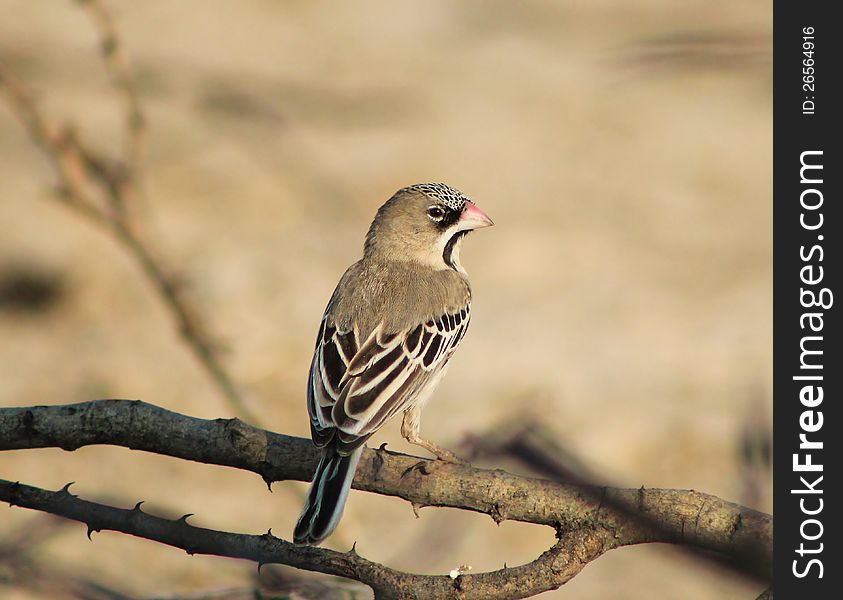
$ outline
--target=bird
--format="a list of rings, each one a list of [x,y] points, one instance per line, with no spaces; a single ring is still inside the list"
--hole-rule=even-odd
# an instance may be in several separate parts
[[[364,443],[390,418],[403,412],[401,432],[406,441],[424,448],[444,462],[462,462],[452,452],[420,437],[421,410],[445,373],[449,361],[466,332],[470,321],[471,293],[468,276],[460,261],[461,244],[469,231],[493,225],[488,215],[460,191],[443,183],[423,183],[401,188],[378,209],[365,238],[363,256],[344,272],[326,307],[319,329],[309,373],[307,403],[312,441],[322,453],[294,531],[294,543],[317,546],[333,532],[340,521]]]

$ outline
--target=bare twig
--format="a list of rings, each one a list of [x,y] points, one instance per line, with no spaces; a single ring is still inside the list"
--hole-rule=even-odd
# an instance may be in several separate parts
[[[141,237],[136,226],[130,221],[126,207],[131,202],[137,182],[133,180],[133,172],[120,162],[104,158],[83,144],[71,126],[56,126],[40,111],[31,95],[7,65],[0,61],[0,91],[26,128],[35,144],[41,148],[52,162],[58,176],[61,192],[59,197],[65,204],[108,231],[134,258],[175,320],[179,333],[221,393],[237,414],[254,423],[259,422],[255,414],[249,410],[232,378],[221,362],[212,339],[197,310],[182,291],[173,273]],[[96,0],[83,0],[101,29],[105,45],[109,47],[103,51],[116,83],[128,98],[133,145],[140,152],[143,123],[135,91],[112,24],[101,3]]]
[[[539,558],[543,569],[564,555],[566,566],[554,576],[523,588],[534,593],[560,585],[581,569],[569,570],[569,561],[589,561],[606,550],[630,544],[657,542],[685,544],[734,557],[747,571],[765,579],[771,574],[772,538],[772,517],[699,492],[684,490],[597,488],[521,477],[497,470],[491,471],[441,463],[431,470],[422,459],[382,450],[365,450],[354,483],[354,488],[400,497],[418,506],[449,506],[488,514],[498,522],[508,519],[552,526],[561,534],[563,548],[553,548]],[[270,482],[288,479],[309,480],[318,459],[311,441],[256,429],[236,419],[203,420],[181,415],[138,401],[104,400],[69,405],[0,409],[0,450],[46,447],[60,447],[69,451],[90,444],[112,444],[196,461],[251,470]],[[494,589],[508,589],[508,577],[535,577],[536,563],[496,573]],[[364,581],[371,586],[383,585],[384,572],[368,564],[378,575]],[[480,575],[462,575],[463,580],[489,582]],[[333,566],[335,555],[318,555]],[[290,557],[294,566],[308,562]],[[521,597],[512,595],[482,596],[477,597]]]
[[[60,199],[79,212],[99,225],[108,225],[109,221],[105,213],[91,195],[85,173],[86,160],[81,153],[73,129],[66,127],[62,128],[50,123],[37,106],[31,95],[8,66],[0,60],[0,91],[6,98],[10,106],[26,128],[35,144],[44,150],[56,169],[61,185]]]
[[[137,90],[123,44],[110,14],[100,0],[77,0],[87,11],[99,34],[102,55],[115,87],[123,94],[126,110],[126,128],[128,133],[127,154],[128,169],[134,179],[138,179],[142,160],[145,126],[145,119]]]

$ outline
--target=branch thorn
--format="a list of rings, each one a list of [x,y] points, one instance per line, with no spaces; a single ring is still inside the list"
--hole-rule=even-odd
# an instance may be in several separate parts
[[[502,513],[500,509],[500,505],[497,503],[495,503],[490,510],[489,514],[498,526],[507,519]]]
[[[561,540],[565,532],[563,525],[560,521],[554,525],[555,531],[555,536],[557,540]]]
[[[417,471],[424,475],[429,475],[430,473],[427,468],[428,461],[422,460],[409,467],[402,473],[401,478],[402,479],[409,474],[415,471]]]

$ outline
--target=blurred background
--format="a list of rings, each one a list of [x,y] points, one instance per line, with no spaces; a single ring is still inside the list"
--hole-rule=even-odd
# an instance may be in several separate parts
[[[487,466],[546,475],[508,442],[522,435],[565,468],[611,485],[692,488],[771,512],[769,463],[771,354],[771,3],[716,0],[376,2],[107,0],[147,122],[139,190],[128,210],[145,242],[176,279],[222,352],[220,359],[264,428],[308,436],[304,391],[315,334],[325,304],[343,270],[361,255],[363,236],[375,211],[396,189],[417,182],[445,181],[475,200],[497,223],[467,239],[462,256],[474,287],[472,328],[422,420],[422,434]],[[193,416],[213,418],[237,415],[180,338],[171,314],[136,262],[111,234],[57,201],[53,168],[5,101],[0,103],[0,406],[55,404],[110,397],[140,399]],[[128,536],[102,532],[87,542],[84,527],[18,508],[0,512],[0,598],[190,597],[253,585],[257,576],[250,563],[198,556]],[[217,529],[290,536],[306,484],[276,483],[271,494],[256,475],[107,447],[91,447],[72,452],[41,450],[0,453],[0,477],[54,490],[75,480],[75,494],[128,507],[140,500],[160,514],[196,513],[193,523]],[[126,142],[125,107],[99,54],[97,29],[76,2],[0,0],[0,57],[30,91],[47,118],[74,124],[78,138],[106,156],[119,157]],[[353,491],[342,524],[326,546],[346,551],[354,540],[361,555],[401,570],[439,574],[466,563],[478,572],[531,561],[553,543],[550,528],[507,522],[496,527],[489,517],[450,509],[422,509],[418,520],[404,501]],[[647,546],[611,551],[545,598],[754,598],[763,586],[673,547]],[[401,439],[397,420],[370,443],[418,454]],[[275,569],[276,579],[326,577]]]

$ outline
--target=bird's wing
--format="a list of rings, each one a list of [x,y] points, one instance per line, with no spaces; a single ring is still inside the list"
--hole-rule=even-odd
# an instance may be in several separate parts
[[[339,397],[341,388],[341,382],[346,373],[348,365],[359,349],[355,331],[338,331],[327,311],[321,324],[311,365],[308,386],[308,409],[310,420],[312,439],[317,446],[322,447],[333,439],[335,432],[331,412]]]
[[[380,326],[360,345],[354,331],[340,332],[327,317],[323,321],[312,364],[308,392],[312,437],[317,446],[324,446],[336,436],[337,449],[342,453],[350,452],[361,444],[390,417],[407,408],[425,386],[446,364],[467,330],[470,317],[470,304],[460,310],[445,314],[398,333],[384,333]]]

